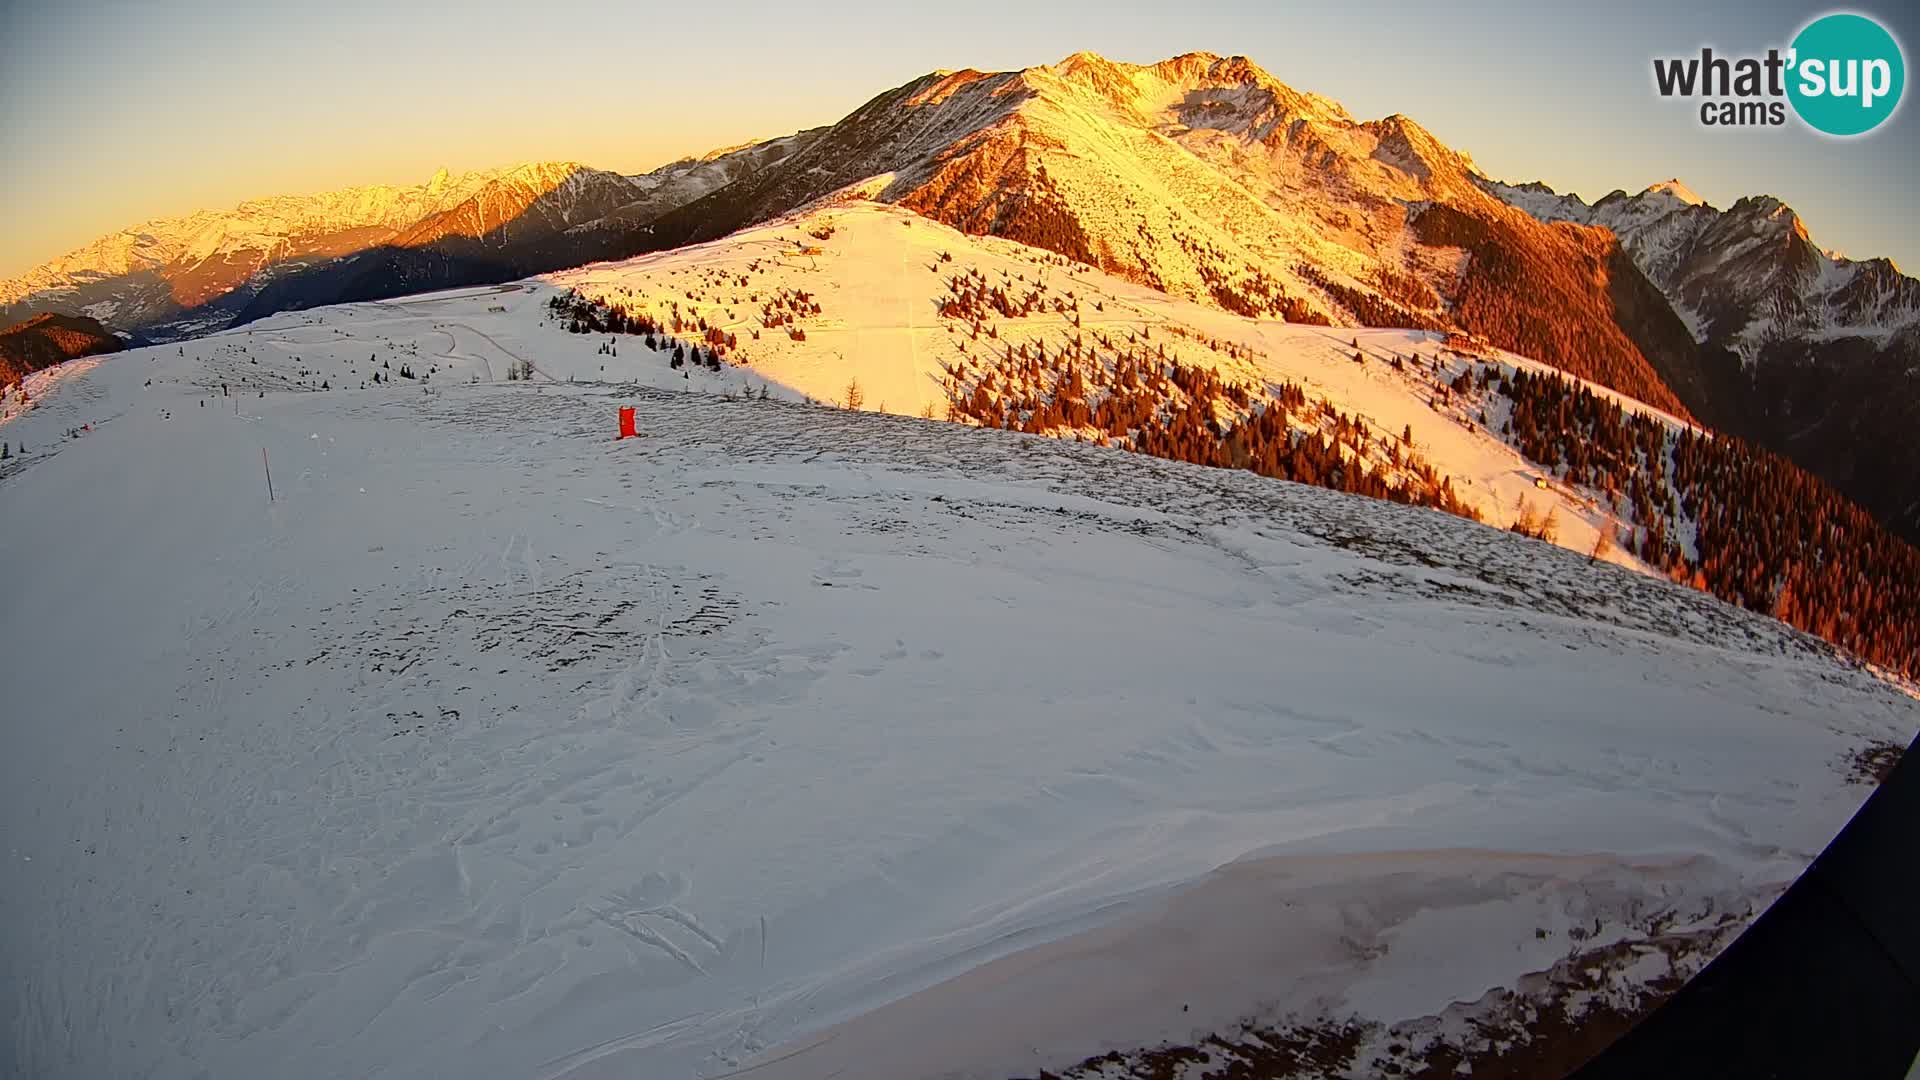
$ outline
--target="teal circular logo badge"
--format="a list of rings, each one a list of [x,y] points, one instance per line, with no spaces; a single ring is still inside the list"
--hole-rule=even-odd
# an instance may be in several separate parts
[[[1850,13],[1836,13],[1818,18],[1801,30],[1792,43],[1788,97],[1796,113],[1815,130],[1834,136],[1855,136],[1871,131],[1891,116],[1899,104],[1904,88],[1904,59],[1899,44],[1888,31],[1872,18]]]

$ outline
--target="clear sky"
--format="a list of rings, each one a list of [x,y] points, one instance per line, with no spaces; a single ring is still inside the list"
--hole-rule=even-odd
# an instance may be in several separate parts
[[[1205,2],[898,0],[887,3],[676,1],[671,3],[466,0],[460,3],[271,0],[264,3],[0,0],[0,276],[11,275],[124,225],[258,196],[366,183],[421,183],[442,165],[456,171],[533,159],[569,159],[631,173],[723,145],[835,121],[871,96],[934,68],[1006,69],[1052,62],[1082,48],[1136,63],[1194,50],[1245,54],[1288,84],[1337,98],[1361,119],[1405,112],[1502,180],[1540,180],[1588,198],[1677,176],[1718,207],[1748,193],[1775,193],[1802,213],[1818,242],[1853,256],[1891,255],[1910,273],[1920,271],[1920,221],[1914,202],[1920,111],[1910,102],[1873,136],[1842,143],[1789,127],[1723,132],[1702,128],[1693,107],[1653,95],[1650,58],[1778,46],[1827,5],[1758,2],[1525,4]],[[1855,7],[1889,25],[1915,60],[1920,8],[1889,4]]]

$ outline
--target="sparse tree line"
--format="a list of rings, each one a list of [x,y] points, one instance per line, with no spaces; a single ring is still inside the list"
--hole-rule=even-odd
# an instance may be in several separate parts
[[[821,314],[821,306],[813,295],[803,290],[788,290],[783,286],[761,303],[761,324],[764,329],[784,329],[790,338],[797,341],[805,341],[805,330],[797,324],[797,319]],[[750,301],[759,301],[756,294],[749,297]]]
[[[638,336],[648,350],[668,354],[671,368],[681,369],[690,364],[717,372],[722,369],[723,358],[739,344],[736,336],[708,323],[703,316],[689,319],[681,314],[677,303],[672,304],[668,320],[664,323],[645,312],[634,312],[622,303],[585,297],[575,289],[549,298],[548,305],[555,317],[571,332]],[[699,340],[688,340],[678,335],[699,333]]]
[[[985,274],[976,268],[969,268],[947,279],[947,295],[939,304],[938,311],[941,317],[966,321],[975,325],[976,337],[981,328],[988,328],[987,319],[996,314],[1003,318],[1026,318],[1038,311],[1077,315],[1078,305],[1076,300],[1071,305],[1057,296],[1049,302],[1045,283],[1037,280],[1029,285],[1023,273],[1012,279],[1003,269],[1000,282],[991,282]]]
[[[999,172],[981,169],[976,159],[968,159],[959,171],[942,173],[910,194],[902,203],[906,208],[970,234],[999,236],[1064,256],[1063,260],[1112,271],[1126,272],[1097,257],[1080,222],[1042,163],[1035,166],[1031,185],[1009,185]],[[1020,150],[1015,161],[1007,163],[1007,172],[1025,167],[1026,150]],[[1007,192],[1005,200],[986,198],[990,192]]]
[[[1185,364],[1138,336],[1122,344],[1092,344],[1076,333],[1050,351],[1044,341],[1005,346],[1003,352],[979,361],[967,358],[946,367],[950,419],[1037,434],[1074,435],[1160,457],[1216,467],[1245,469],[1266,476],[1438,509],[1479,521],[1478,511],[1455,495],[1450,479],[1440,475],[1414,451],[1408,439],[1377,436],[1362,419],[1339,412],[1323,400],[1310,403],[1303,389],[1289,382],[1256,389],[1223,379],[1211,367]]]
[[[1863,510],[1788,460],[1727,437],[1698,434],[1627,410],[1572,378],[1474,361],[1455,371],[1435,360],[1431,370],[1430,403],[1438,410],[1478,402],[1483,426],[1497,397],[1509,404],[1496,432],[1559,481],[1599,492],[1623,527],[1601,530],[1592,554],[1597,560],[1616,544],[1672,578],[1824,638],[1876,664],[1910,676],[1920,673],[1920,552],[1888,532]],[[1262,475],[1444,510],[1477,520],[1481,517],[1414,449],[1411,429],[1386,439],[1289,382],[1261,390],[1222,379],[1212,367],[1184,364],[1161,343],[1131,331],[1124,340],[1073,332],[1059,342],[1002,343],[946,366],[948,419],[1037,434],[1073,435],[1175,460],[1254,471]],[[941,314],[972,324],[973,339],[998,337],[988,320],[998,309],[993,286],[972,272],[951,278]],[[1510,527],[1538,539],[1558,540],[1559,523],[1553,510],[1537,511],[1522,498]],[[1169,325],[1164,334],[1238,357],[1247,350]],[[1394,356],[1391,367],[1426,372],[1426,364]]]
[[[1244,262],[1237,280],[1219,268],[1228,262],[1226,255],[1209,241],[1173,230],[1172,237],[1193,263],[1210,297],[1224,310],[1247,318],[1276,317],[1290,323],[1330,326],[1328,317],[1312,307],[1302,298],[1288,294],[1282,285],[1261,268]]]
[[[1323,290],[1335,301],[1348,309],[1362,326],[1433,330],[1444,330],[1444,324],[1438,319],[1388,299],[1335,281],[1317,267],[1302,262],[1294,268],[1301,277]],[[1440,301],[1421,283],[1412,277],[1383,271],[1381,278],[1398,295],[1420,300],[1431,297],[1431,306],[1437,307]]]
[[[631,307],[619,298],[585,296],[576,288],[548,299],[549,312],[571,332],[640,336],[648,349],[669,354],[671,366],[678,370],[688,364],[718,372],[724,363],[745,364],[738,334],[712,322],[695,307],[683,311],[678,299],[670,300],[662,318]],[[781,287],[768,294],[749,292],[744,301],[758,306],[761,329],[779,329],[795,342],[807,340],[801,320],[822,314],[818,297],[807,291]],[[748,276],[717,272],[701,276],[704,285],[747,288]],[[705,289],[685,289],[685,298],[696,301],[705,298]],[[762,330],[748,329],[752,339],[758,340]],[[608,344],[602,350],[615,355],[615,346]],[[727,320],[736,320],[735,312],[726,310]],[[748,269],[758,272],[758,260]],[[742,302],[736,294],[729,302]]]

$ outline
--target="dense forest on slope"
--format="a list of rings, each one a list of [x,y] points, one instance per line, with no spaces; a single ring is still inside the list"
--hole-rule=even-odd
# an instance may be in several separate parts
[[[1455,386],[1477,385],[1512,402],[1502,433],[1520,452],[1568,481],[1606,493],[1624,524],[1620,541],[1649,564],[1737,605],[1767,614],[1847,648],[1865,659],[1906,675],[1920,674],[1920,551],[1891,533],[1869,513],[1790,460],[1730,436],[1680,429],[1633,412],[1558,374],[1509,371],[1498,365],[1481,364],[1461,373]]]
[[[1462,248],[1469,261],[1454,298],[1453,321],[1506,350],[1542,361],[1585,380],[1605,385],[1677,416],[1688,417],[1688,411],[1648,359],[1607,310],[1605,318],[1595,318],[1595,307],[1611,308],[1616,302],[1609,275],[1632,270],[1612,257],[1618,243],[1604,230],[1561,224],[1543,232],[1515,211],[1510,220],[1474,215],[1437,203],[1413,218],[1413,231],[1423,244]],[[1596,290],[1596,280],[1609,283]]]

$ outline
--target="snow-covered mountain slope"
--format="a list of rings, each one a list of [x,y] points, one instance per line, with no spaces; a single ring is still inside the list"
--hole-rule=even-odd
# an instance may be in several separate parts
[[[83,312],[117,328],[159,339],[222,328],[269,283],[329,267],[334,260],[383,246],[420,249],[451,241],[458,252],[473,248],[514,257],[525,246],[553,247],[555,236],[606,217],[610,228],[640,226],[662,212],[732,181],[804,144],[808,132],[671,164],[643,176],[625,176],[568,162],[542,162],[450,175],[444,169],[423,185],[362,187],[302,196],[282,196],[248,201],[229,211],[201,211],[185,217],[146,222],[107,237],[0,284],[0,315],[19,318],[44,311]],[[570,265],[568,260],[543,253],[549,266]],[[593,257],[600,248],[588,245],[577,262]]]
[[[1436,386],[1454,378],[1467,361],[1439,334],[1400,330],[1343,330],[1244,318],[1001,239],[968,235],[905,211],[856,199],[697,246],[547,276],[546,283],[585,299],[686,323],[678,336],[691,341],[716,331],[733,336],[724,373],[707,378],[742,394],[766,383],[820,402],[846,404],[852,387],[866,408],[912,416],[950,417],[954,403],[1010,349],[1065,352],[1078,340],[1106,361],[1089,360],[1089,373],[1129,347],[1210,371],[1235,384],[1259,388],[1294,383],[1327,409],[1302,427],[1330,430],[1336,412],[1375,433],[1360,456],[1391,470],[1394,445],[1410,431],[1419,456],[1452,481],[1454,493],[1491,523],[1508,525],[1522,502],[1541,517],[1552,511],[1562,524],[1560,543],[1590,552],[1600,531],[1621,525],[1586,489],[1537,481],[1546,474],[1497,437],[1464,400],[1436,401]],[[513,329],[492,332],[538,358],[539,370],[556,379],[658,379],[659,359],[632,339],[589,335],[569,349]],[[988,282],[1015,297],[1036,296],[1030,309],[1013,316],[951,313],[955,278]],[[803,293],[820,311],[767,327],[765,305]],[[1548,370],[1532,360],[1473,345],[1472,351],[1517,369]],[[1090,423],[1046,428],[1054,436],[1105,439]],[[1595,386],[1601,394],[1643,410],[1647,407]],[[1608,557],[1632,564],[1632,557],[1616,550]]]
[[[1460,327],[1680,413],[1659,372],[1665,357],[1647,355],[1634,305],[1638,275],[1604,231],[1543,224],[1479,190],[1471,161],[1402,115],[1360,123],[1328,99],[1295,91],[1245,59],[1194,52],[1151,65],[1120,64],[1083,52],[1058,64],[1010,72],[935,72],[874,98],[784,162],[660,218],[649,237],[655,247],[704,240],[787,213],[850,187],[964,229],[1023,241],[1181,297],[1244,314],[1280,316],[1296,322],[1427,328]]]
[[[896,207],[856,199],[705,244],[552,274],[525,284],[447,292],[277,316],[176,347],[236,393],[284,389],[348,389],[396,378],[402,365],[432,384],[504,381],[524,361],[542,381],[608,381],[845,405],[852,390],[867,411],[967,420],[952,407],[1008,349],[1063,353],[1078,339],[1110,359],[1127,344],[1255,390],[1254,405],[1283,383],[1300,386],[1313,406],[1296,420],[1300,430],[1331,435],[1340,420],[1355,457],[1412,482],[1419,459],[1447,479],[1463,504],[1497,527],[1509,525],[1520,512],[1557,519],[1559,543],[1585,554],[1624,525],[1611,502],[1530,462],[1493,430],[1507,413],[1495,402],[1486,410],[1443,389],[1474,355],[1519,370],[1550,370],[1530,360],[1413,331],[1343,330],[1241,318],[1006,240],[968,235]],[[665,324],[654,350],[633,334],[565,334],[568,319],[552,303],[568,296],[650,314]],[[1019,316],[942,314],[957,278],[976,275],[1039,300]],[[691,344],[715,334],[735,341],[717,370],[668,364],[671,338]],[[1112,441],[1090,425],[1048,427],[1049,436]],[[1596,386],[1595,391],[1677,427],[1680,421]],[[1630,567],[1644,564],[1616,546],[1603,557]],[[768,310],[789,314],[802,307],[792,324],[769,325]],[[1168,386],[1163,404],[1195,400]],[[1219,402],[1223,419],[1236,407]]]
[[[1680,420],[1600,387],[1568,380],[1541,363],[1456,337],[1406,330],[1341,330],[1232,316],[1007,240],[966,235],[898,207],[851,199],[702,245],[559,273],[535,281],[288,314],[181,346],[237,393],[286,388],[345,390],[413,377],[434,385],[476,380],[607,381],[831,403],[1101,443],[1442,509],[1552,540],[1583,554],[1674,577],[1817,633],[1895,671],[1913,671],[1920,646],[1920,554],[1889,537],[1828,489],[1707,438]],[[1751,527],[1782,513],[1781,498],[1809,528],[1788,533]]]
[[[739,396],[572,384],[540,374],[629,362],[541,320],[552,284],[289,314],[180,346],[146,347],[45,372],[34,409],[0,427],[35,463],[0,474],[0,559],[12,569],[0,622],[9,721],[0,732],[0,968],[15,995],[6,1019],[8,1070],[34,1076],[721,1076],[758,1059],[762,1075],[1010,1076],[1277,1011],[1382,1024],[1438,1016],[1601,943],[1644,943],[1679,926],[1722,942],[1804,866],[1865,795],[1847,763],[1863,746],[1909,739],[1920,722],[1913,700],[1809,638],[1705,595],[1442,514],[1060,440]],[[1631,996],[1667,968],[1625,947],[1607,976]],[[426,377],[343,391],[367,358]],[[807,341],[835,341],[825,324],[867,284],[824,297]],[[536,382],[474,385],[526,350]],[[612,440],[618,406],[639,406],[642,438]],[[895,277],[936,279],[909,245]],[[756,368],[696,377],[751,388]],[[1182,997],[1135,994],[1142,977]]]
[[[673,380],[658,351],[704,342],[680,372],[743,394],[770,381],[819,400],[1105,443],[1450,510],[1552,539],[1580,552],[1657,570],[1739,604],[1792,621],[1895,671],[1920,674],[1920,554],[1810,474],[1602,387],[1567,378],[1547,365],[1453,335],[1399,330],[1342,330],[1251,319],[1182,300],[1019,244],[961,234],[900,209],[853,198],[707,245],[549,276],[565,293],[546,302],[556,325],[584,333],[571,350],[528,336],[519,347],[551,378]],[[1802,527],[1785,532],[1764,524],[1791,518]]]

